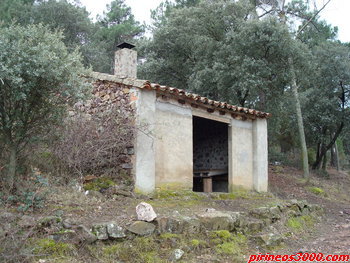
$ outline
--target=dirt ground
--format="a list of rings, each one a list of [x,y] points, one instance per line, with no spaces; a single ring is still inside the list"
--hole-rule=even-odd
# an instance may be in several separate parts
[[[348,173],[344,171],[339,172],[333,169],[328,170],[329,178],[317,176],[314,172],[309,183],[302,179],[302,171],[293,168],[287,167],[280,169],[271,166],[269,175],[271,192],[283,199],[303,199],[307,200],[311,203],[320,204],[324,209],[325,215],[322,222],[318,223],[315,230],[310,233],[305,233],[305,235],[296,239],[287,240],[286,244],[286,248],[278,252],[292,254],[300,252],[332,254],[350,254],[350,177]],[[307,190],[310,186],[315,186],[324,190],[324,194],[318,195]]]

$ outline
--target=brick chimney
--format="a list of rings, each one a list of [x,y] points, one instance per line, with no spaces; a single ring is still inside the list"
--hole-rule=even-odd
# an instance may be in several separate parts
[[[135,47],[135,46],[131,44],[125,42],[120,44],[117,47],[119,48],[115,53],[114,75],[116,75],[123,78],[125,77],[132,78],[137,78],[137,52],[131,49]]]

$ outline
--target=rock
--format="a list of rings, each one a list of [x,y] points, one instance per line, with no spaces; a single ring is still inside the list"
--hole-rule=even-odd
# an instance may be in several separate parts
[[[184,233],[188,233],[192,234],[201,232],[200,231],[200,222],[198,218],[194,217],[189,217],[178,215],[180,216],[162,217],[156,219],[156,220],[158,228],[158,233],[174,233],[179,234]]]
[[[132,169],[133,167],[134,166],[130,163],[125,163],[120,166],[124,169]]]
[[[87,190],[85,193],[85,195],[99,199],[103,199],[104,197],[104,196],[101,192],[92,190]]]
[[[177,261],[181,259],[185,252],[183,250],[179,249],[175,249],[172,253],[169,259],[172,262]]]
[[[127,229],[129,231],[137,235],[144,236],[151,235],[155,230],[155,225],[151,223],[149,223],[142,221],[137,221],[128,226]]]
[[[178,234],[183,233],[183,223],[179,218],[173,217],[168,217],[164,216],[156,219],[157,224],[158,228],[158,233],[174,233]]]
[[[249,233],[255,233],[259,232],[264,228],[266,224],[265,221],[258,219],[250,218],[246,223],[246,228],[245,226],[244,232]]]
[[[281,219],[281,211],[279,207],[277,206],[273,206],[275,207],[270,207],[269,209],[271,221],[274,222]]]
[[[297,201],[297,205],[298,205],[301,211],[302,211],[309,206],[308,205],[308,204],[306,200],[299,200],[301,201]]]
[[[275,233],[263,233],[265,234],[260,234],[253,237],[254,240],[260,245],[264,247],[270,248],[273,247],[280,245],[283,241],[284,240],[282,235]]]
[[[137,219],[141,221],[145,221],[150,222],[154,220],[157,216],[153,209],[153,208],[150,204],[143,202],[142,202],[136,206]]]
[[[312,212],[321,212],[323,211],[322,207],[316,204],[309,204],[308,207],[309,211]]]
[[[235,222],[230,214],[219,211],[214,211],[210,212],[207,212],[199,214],[196,215],[199,219],[201,226],[204,230],[226,230],[233,231]]]
[[[96,241],[97,237],[90,232],[85,226],[81,225],[80,225],[73,229],[67,229],[54,234],[50,237],[56,241],[78,245],[79,244],[90,244]]]
[[[61,242],[68,243],[78,244],[79,243],[76,232],[74,230],[68,229],[70,230],[65,229],[65,230],[58,232],[50,236],[51,238],[57,242]]]
[[[107,232],[108,236],[111,238],[115,239],[122,238],[126,237],[125,230],[125,229],[120,226],[115,222],[111,222],[106,224]]]
[[[92,230],[92,231],[96,236],[98,240],[107,240],[108,238],[108,236],[106,224],[95,224],[97,225],[93,225]]]
[[[243,229],[247,224],[247,219],[250,217],[247,217],[244,213],[240,212],[230,212],[230,214],[232,218],[235,230],[236,229]]]
[[[134,147],[128,147],[127,150],[127,154],[129,155],[133,155],[134,153]]]
[[[195,234],[200,232],[200,222],[198,218],[194,217],[183,217],[184,227],[183,226],[184,231],[183,233]]]
[[[62,222],[62,226],[67,229],[70,229],[74,226],[72,225],[76,225],[75,222],[74,222],[70,219],[64,219]]]
[[[115,195],[119,195],[127,197],[133,197],[133,196],[132,192],[127,191],[119,189],[116,189],[114,192]]]
[[[271,216],[269,208],[265,207],[261,207],[254,209],[250,211],[250,215],[256,218],[261,219],[269,219]]]
[[[295,199],[293,199],[286,203],[288,204],[286,204],[287,210],[287,214],[290,216],[299,216],[301,215],[301,211],[300,206],[303,206],[301,205],[300,205],[298,201]]]
[[[88,228],[83,225],[79,225],[76,229],[75,231],[80,241],[80,243],[85,243],[90,244],[96,241],[97,239],[97,237],[92,233],[91,232]]]

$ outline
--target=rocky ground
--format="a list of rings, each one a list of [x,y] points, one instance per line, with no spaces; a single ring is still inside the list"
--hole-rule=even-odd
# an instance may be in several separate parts
[[[318,223],[315,230],[304,238],[300,238],[293,240],[286,241],[287,247],[282,252],[294,253],[301,252],[332,254],[350,254],[350,194],[349,190],[350,184],[350,178],[348,173],[344,171],[329,170],[329,177],[318,176],[314,174],[310,183],[306,183],[301,176],[301,171],[287,167],[277,173],[275,168],[271,166],[270,172],[271,191],[277,196],[288,199],[288,198],[305,199],[312,203],[321,205],[324,209],[325,214],[322,221]],[[316,194],[309,190],[312,187],[317,187],[323,190],[323,193]]]
[[[0,261],[7,262],[165,262],[246,262],[249,255],[257,253],[290,254],[301,252],[332,254],[348,254],[350,249],[350,175],[345,172],[329,171],[329,177],[313,174],[309,182],[303,179],[300,170],[290,167],[270,166],[269,177],[270,193],[260,194],[237,189],[233,194],[200,194],[189,192],[160,191],[151,197],[135,196],[126,188],[115,186],[103,193],[91,191],[88,196],[72,187],[62,187],[51,186],[45,208],[19,214],[14,205],[6,205],[0,209]],[[152,205],[159,218],[152,222],[135,223],[138,219],[134,208],[141,202],[146,202]],[[208,224],[208,219],[214,214],[220,214],[219,218]],[[322,216],[312,207],[323,207],[324,212]],[[139,235],[140,229],[153,234],[148,236]],[[295,214],[294,207],[299,207]]]

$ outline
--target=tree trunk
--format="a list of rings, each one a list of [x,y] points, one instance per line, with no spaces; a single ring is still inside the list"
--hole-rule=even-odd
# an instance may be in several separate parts
[[[327,151],[323,158],[322,165],[322,170],[326,170],[327,166]]]
[[[321,151],[319,155],[316,159],[315,163],[312,165],[312,169],[319,169],[320,167],[321,162],[323,158],[329,149],[334,145],[342,130],[344,126],[344,122],[341,122],[341,123],[339,126],[332,139],[327,146],[323,145],[321,149]]]
[[[301,148],[302,160],[303,174],[304,178],[309,178],[309,173],[308,156],[306,142],[304,128],[302,114],[301,108],[298,91],[298,87],[296,81],[296,77],[292,58],[289,58],[289,64],[290,64],[292,80],[291,79],[292,91],[295,99],[295,103],[297,119],[297,123],[298,127],[300,144]]]
[[[10,149],[10,157],[7,175],[6,181],[7,183],[7,187],[6,191],[9,193],[13,190],[14,186],[15,179],[17,167],[17,150],[15,146],[11,146]]]
[[[335,149],[335,145],[333,145],[330,150],[331,159],[330,160],[330,166],[332,167],[336,167],[336,158]]]
[[[339,154],[337,143],[334,144],[335,152],[336,167],[337,171],[341,170],[340,169]]]

